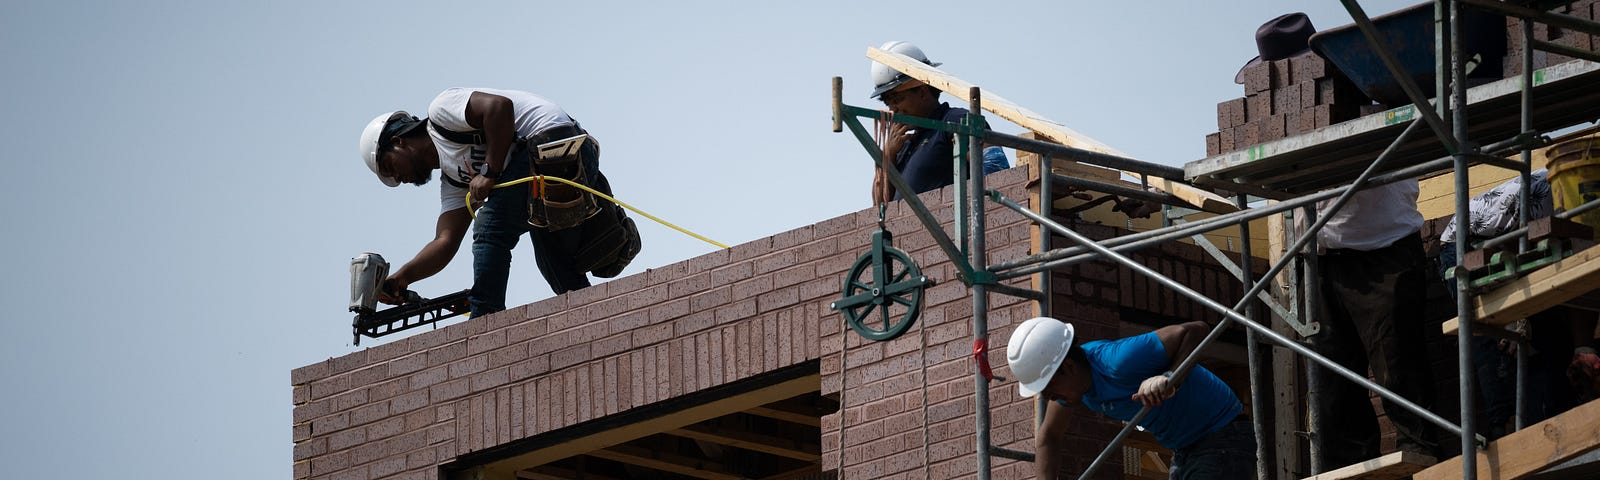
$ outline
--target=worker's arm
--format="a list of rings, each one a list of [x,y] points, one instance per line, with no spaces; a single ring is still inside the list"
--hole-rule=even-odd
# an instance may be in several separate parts
[[[1072,408],[1063,405],[1056,401],[1048,399],[1048,395],[1039,395],[1038,399],[1046,404],[1044,420],[1036,429],[1035,438],[1035,454],[1036,476],[1042,480],[1055,480],[1061,464],[1058,446],[1071,422],[1073,415]]]
[[[482,131],[486,142],[488,169],[497,174],[504,172],[508,153],[516,135],[513,121],[514,107],[510,99],[502,96],[479,92],[473,92],[469,98],[465,111],[465,119],[469,126]],[[486,201],[493,187],[499,180],[476,174],[472,179],[469,189],[472,198],[479,202]]]
[[[874,169],[875,172],[872,187],[872,197],[874,205],[886,203],[892,200],[892,192],[893,187],[889,184],[886,171],[880,166]]]
[[[427,278],[439,272],[447,265],[457,252],[472,220],[466,207],[447,211],[440,214],[437,220],[435,237],[422,248],[416,256],[390,275],[384,282],[383,289],[384,295],[391,298],[379,298],[389,303],[399,303],[402,296],[411,283]]]
[[[1180,365],[1198,346],[1211,329],[1203,322],[1195,321],[1161,328],[1155,331],[1167,356],[1168,372],[1175,371]],[[1138,391],[1131,398],[1147,406],[1158,406],[1166,399],[1176,393],[1167,374],[1161,374],[1149,378],[1142,383]]]

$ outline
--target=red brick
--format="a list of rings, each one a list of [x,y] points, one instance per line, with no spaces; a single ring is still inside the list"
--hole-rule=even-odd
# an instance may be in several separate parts
[[[469,393],[469,388],[468,379],[462,378],[438,384],[430,387],[429,392],[430,401],[436,403],[450,400],[462,397]]]
[[[748,298],[739,300],[727,305],[720,307],[715,310],[715,319],[718,324],[725,324],[753,317],[759,313],[757,306],[757,302],[755,298]]]
[[[1259,120],[1248,123],[1239,129],[1242,134],[1242,138],[1236,138],[1236,149],[1240,149],[1262,143],[1261,135],[1262,125],[1266,120]]]
[[[1255,94],[1267,91],[1272,88],[1273,80],[1273,69],[1270,62],[1262,62],[1244,69],[1243,76],[1245,91],[1248,94]]]
[[[464,340],[445,344],[433,348],[428,351],[428,356],[429,366],[437,366],[446,364],[467,357],[467,345]]]
[[[732,298],[737,299],[741,299],[752,298],[763,293],[769,292],[773,290],[773,279],[771,275],[765,275],[738,282],[733,284],[731,292]]]
[[[328,397],[337,394],[349,391],[351,387],[351,379],[349,375],[340,375],[310,383],[310,396],[311,400],[316,400]]]
[[[1272,90],[1271,95],[1273,103],[1273,113],[1279,115],[1293,111],[1298,111],[1301,107],[1302,97],[1301,99],[1300,84],[1284,85],[1283,87]]]

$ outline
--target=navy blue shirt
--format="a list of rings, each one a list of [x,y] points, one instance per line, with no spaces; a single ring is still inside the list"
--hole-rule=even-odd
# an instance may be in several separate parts
[[[918,128],[912,140],[905,143],[901,150],[895,154],[895,165],[911,188],[918,194],[953,184],[954,178],[954,154],[953,133],[938,130]],[[960,122],[968,113],[966,109],[950,107],[948,103],[941,103],[931,117],[946,122]],[[894,199],[902,199],[900,192],[896,191]]]

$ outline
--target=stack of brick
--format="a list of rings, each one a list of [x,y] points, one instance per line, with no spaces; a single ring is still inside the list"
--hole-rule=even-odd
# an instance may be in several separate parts
[[[1358,117],[1372,102],[1329,62],[1314,53],[1308,52],[1288,59],[1259,63],[1244,70],[1244,87],[1246,96],[1218,103],[1217,113],[1219,131],[1206,136],[1207,155],[1212,156],[1243,149],[1250,146],[1304,133]]]
[[[1558,27],[1551,27],[1535,21],[1533,31],[1535,39],[1573,48],[1591,51],[1600,50],[1600,37]],[[1504,59],[1504,71],[1507,77],[1520,75],[1521,71],[1522,28],[1520,19],[1513,17],[1507,17],[1507,54]],[[1554,13],[1592,21],[1600,19],[1600,0],[1579,0],[1570,4],[1549,10]],[[1539,69],[1573,60],[1572,57],[1537,50],[1533,52],[1533,69]]]

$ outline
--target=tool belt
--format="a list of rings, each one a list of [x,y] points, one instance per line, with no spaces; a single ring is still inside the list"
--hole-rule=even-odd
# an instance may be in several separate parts
[[[589,272],[599,278],[612,278],[619,274],[641,250],[641,237],[633,220],[625,215],[623,209],[616,205],[607,203],[600,213],[584,222],[581,228],[582,245],[573,257],[576,267],[580,270]]]
[[[642,242],[635,224],[620,206],[607,202],[599,202],[592,193],[561,182],[543,181],[536,182],[534,195],[530,196],[529,225],[552,231],[576,227],[581,239],[579,248],[572,258],[576,268],[602,278],[611,278],[621,273],[641,249]],[[584,157],[587,142],[594,141],[580,128],[575,125],[549,129],[527,139],[535,173],[567,179],[591,188],[606,184],[600,172],[587,172]],[[598,145],[593,145],[591,151],[598,152]]]
[[[599,202],[590,192],[558,181],[542,180],[530,183],[530,196],[527,220],[530,226],[550,231],[577,228],[581,239],[579,249],[572,257],[576,268],[602,278],[613,278],[626,268],[641,250],[642,242],[636,225],[620,206],[607,202]],[[583,156],[585,144],[594,141],[580,126],[573,124],[553,127],[519,140],[528,154],[533,174],[561,178],[592,188],[590,178],[602,179],[600,171],[587,172]],[[435,130],[455,143],[480,144],[484,142],[480,131],[453,132],[434,124]]]
[[[575,125],[566,125],[548,129],[523,140],[531,157],[532,172],[538,175],[561,178],[592,188],[588,179],[599,172],[587,172],[582,153],[585,142],[592,141],[583,130]],[[531,189],[528,222],[532,227],[555,231],[579,226],[600,212],[600,204],[590,192],[568,184],[551,180],[541,180],[530,184]]]

